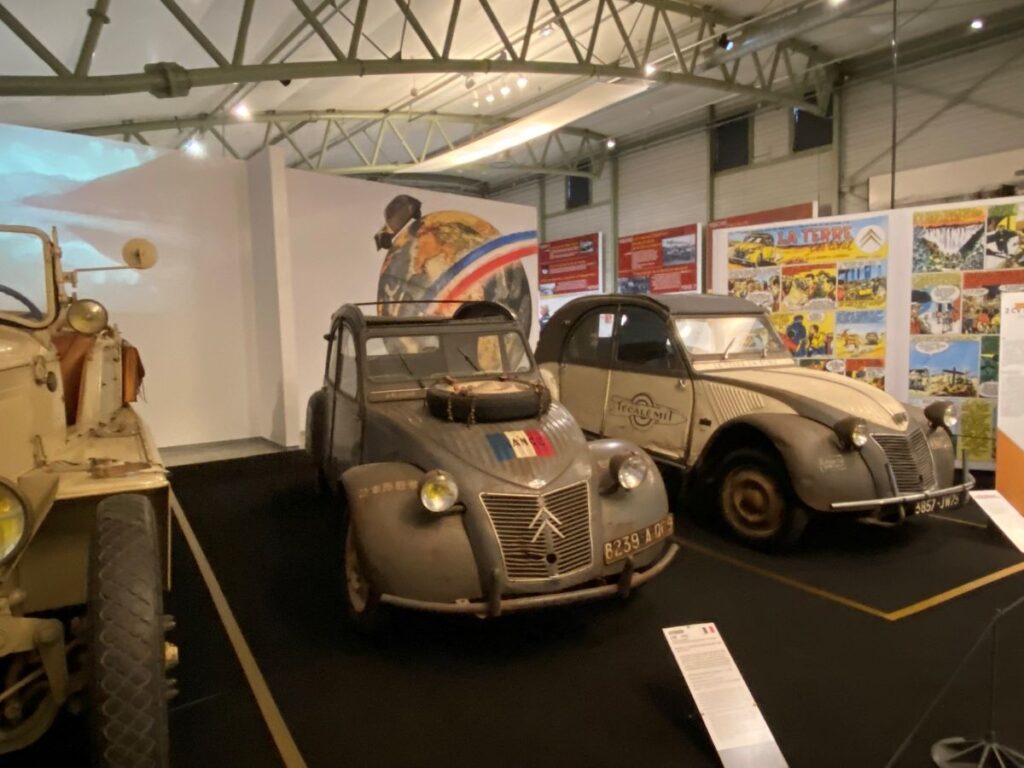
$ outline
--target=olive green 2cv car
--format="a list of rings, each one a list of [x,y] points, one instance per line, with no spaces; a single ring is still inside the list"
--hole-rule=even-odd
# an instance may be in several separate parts
[[[664,569],[677,551],[663,482],[652,460],[633,443],[619,439],[588,442],[567,409],[549,398],[519,324],[505,307],[487,302],[462,303],[452,316],[386,317],[367,315],[356,305],[345,305],[331,318],[323,387],[309,399],[305,442],[327,487],[343,487],[347,505],[344,552],[345,598],[355,623],[372,625],[380,605],[485,616],[629,593]]]
[[[699,498],[709,490],[725,521],[739,537],[749,542],[792,543],[800,534],[810,513],[855,515],[867,522],[892,525],[910,516],[962,507],[974,482],[965,466],[962,480],[956,480],[954,442],[955,413],[948,402],[934,402],[924,410],[901,403],[875,387],[835,374],[797,366],[760,306],[739,298],[691,294],[660,297],[613,295],[583,297],[567,303],[552,316],[542,332],[536,356],[547,384],[590,436],[627,439],[638,443],[660,461],[684,471],[684,490]]]
[[[125,342],[100,303],[67,295],[85,270],[63,272],[57,237],[29,227],[0,226],[0,754],[27,747],[46,732],[61,707],[86,708],[91,727],[92,764],[106,768],[137,766],[163,768],[169,764],[167,700],[174,687],[164,673],[177,662],[177,648],[163,639],[172,619],[163,614],[163,591],[169,584],[169,484],[151,435],[132,407],[143,373],[137,350]],[[147,268],[155,262],[155,250],[147,241],[133,240],[124,247],[125,266],[99,269]]]

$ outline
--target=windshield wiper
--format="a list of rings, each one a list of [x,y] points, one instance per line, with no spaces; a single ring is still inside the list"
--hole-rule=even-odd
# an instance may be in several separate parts
[[[423,381],[418,377],[416,375],[402,354],[396,352],[395,354],[409,375],[417,384],[421,388],[425,388]]]
[[[482,370],[462,348],[456,345],[456,348],[459,353],[471,366],[476,372],[482,372]]]
[[[722,354],[722,359],[727,361],[729,352],[731,349],[734,343],[739,337],[734,335],[730,340]]]

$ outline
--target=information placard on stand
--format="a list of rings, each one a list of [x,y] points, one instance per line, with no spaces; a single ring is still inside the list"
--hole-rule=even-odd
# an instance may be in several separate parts
[[[714,746],[725,768],[787,768],[787,763],[714,622],[663,628],[666,640],[681,671]]]

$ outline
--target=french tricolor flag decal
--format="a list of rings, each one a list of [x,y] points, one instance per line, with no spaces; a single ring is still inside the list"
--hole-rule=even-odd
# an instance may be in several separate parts
[[[512,431],[489,433],[486,437],[495,457],[499,461],[506,461],[515,458],[549,457],[554,455],[554,451],[548,439],[542,430],[520,430]]]

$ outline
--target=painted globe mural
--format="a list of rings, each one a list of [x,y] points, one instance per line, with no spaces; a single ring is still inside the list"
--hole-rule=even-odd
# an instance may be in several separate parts
[[[460,305],[443,301],[486,300],[502,303],[516,313],[528,336],[533,313],[529,284],[521,259],[536,252],[536,233],[532,231],[503,234],[481,217],[462,211],[437,211],[412,220],[395,235],[381,268],[378,290],[379,313],[388,316],[408,316],[428,313],[450,315]],[[400,301],[415,303],[384,303]]]

